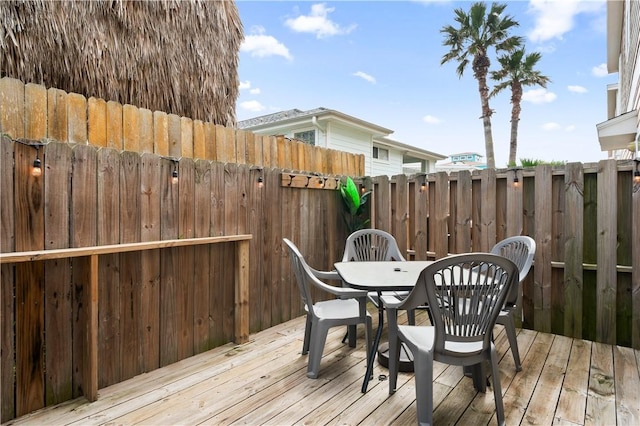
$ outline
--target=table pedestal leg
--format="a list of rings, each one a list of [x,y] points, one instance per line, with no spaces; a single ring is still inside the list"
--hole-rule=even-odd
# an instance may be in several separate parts
[[[384,308],[380,302],[378,308],[379,314],[378,327],[370,353],[368,359],[367,367],[363,384],[361,389],[362,393],[366,393],[368,385],[368,383],[372,376],[375,357],[377,353],[378,346],[381,338],[383,328],[384,318]],[[380,292],[377,297],[380,299]]]

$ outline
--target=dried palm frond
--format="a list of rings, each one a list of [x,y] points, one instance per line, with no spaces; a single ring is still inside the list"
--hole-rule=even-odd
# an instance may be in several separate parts
[[[33,0],[29,1],[0,1],[0,56],[0,75],[64,90],[155,110],[159,110],[230,127],[235,126],[235,104],[238,94],[238,53],[243,37],[242,25],[235,1],[171,0],[145,1],[118,0],[64,1]]]

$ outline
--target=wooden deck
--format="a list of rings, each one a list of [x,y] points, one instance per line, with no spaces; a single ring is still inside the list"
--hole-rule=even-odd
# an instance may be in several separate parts
[[[416,423],[415,396],[413,374],[400,373],[397,392],[389,397],[386,379],[387,370],[376,363],[373,379],[366,394],[360,392],[365,368],[363,342],[360,338],[355,350],[341,343],[344,331],[341,326],[329,333],[318,380],[306,378],[306,356],[300,356],[305,318],[299,318],[250,336],[249,343],[241,345],[230,344],[100,390],[97,401],[92,403],[82,398],[24,416],[6,424],[87,425],[97,424],[120,425],[271,424],[275,425],[314,424],[412,425]],[[507,424],[566,425],[640,425],[640,351],[525,330],[519,332],[518,339],[524,370],[516,374],[502,327],[496,326],[496,343],[500,357],[501,380]],[[470,378],[464,377],[461,369],[436,363],[434,375],[434,424],[496,424],[492,390],[482,393],[474,391]]]

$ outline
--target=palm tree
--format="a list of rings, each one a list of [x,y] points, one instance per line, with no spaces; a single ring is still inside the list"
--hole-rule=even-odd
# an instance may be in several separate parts
[[[499,71],[492,71],[490,74],[492,79],[498,82],[490,94],[490,98],[509,87],[511,88],[511,101],[512,105],[511,118],[511,127],[509,157],[509,165],[512,166],[516,164],[516,157],[519,119],[521,111],[521,103],[523,92],[523,86],[529,86],[538,85],[545,88],[551,80],[534,68],[541,58],[541,54],[537,52],[526,54],[524,48],[517,50],[511,54],[499,56],[498,60],[502,67]]]
[[[472,4],[468,13],[459,8],[455,10],[455,20],[459,25],[458,29],[448,24],[439,31],[445,35],[443,45],[449,47],[450,51],[442,57],[441,65],[453,60],[458,61],[457,74],[461,78],[471,58],[474,77],[478,82],[478,87],[481,101],[487,163],[487,167],[495,169],[495,160],[491,124],[491,116],[493,112],[489,105],[489,89],[487,85],[487,77],[490,65],[488,51],[493,47],[497,52],[504,51],[510,51],[518,47],[522,42],[522,37],[509,36],[509,30],[520,24],[508,15],[501,16],[507,4],[493,3],[488,13],[486,4],[482,2],[477,2]]]

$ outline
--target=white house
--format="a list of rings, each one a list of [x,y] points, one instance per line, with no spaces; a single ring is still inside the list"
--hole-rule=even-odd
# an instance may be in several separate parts
[[[640,122],[638,114],[640,106],[640,3],[636,0],[607,0],[607,68],[609,73],[618,72],[618,83],[607,85],[607,121],[597,124],[598,137],[602,151],[609,151],[609,158],[625,159],[640,158],[637,148],[640,137]]]
[[[404,164],[419,165],[416,171],[426,173],[435,172],[435,162],[446,157],[442,155],[398,142],[389,138],[393,131],[383,127],[334,110],[321,107],[306,111],[295,109],[283,111],[238,122],[238,129],[247,130],[259,135],[276,136],[281,135],[291,139],[297,139],[316,146],[364,155],[365,161],[365,172],[366,176],[393,175],[402,174]]]
[[[486,168],[486,163],[482,161],[483,156],[481,154],[474,152],[463,152],[461,153],[451,154],[447,160],[439,161],[436,165],[437,171],[444,171],[448,173],[463,170],[481,170]]]

